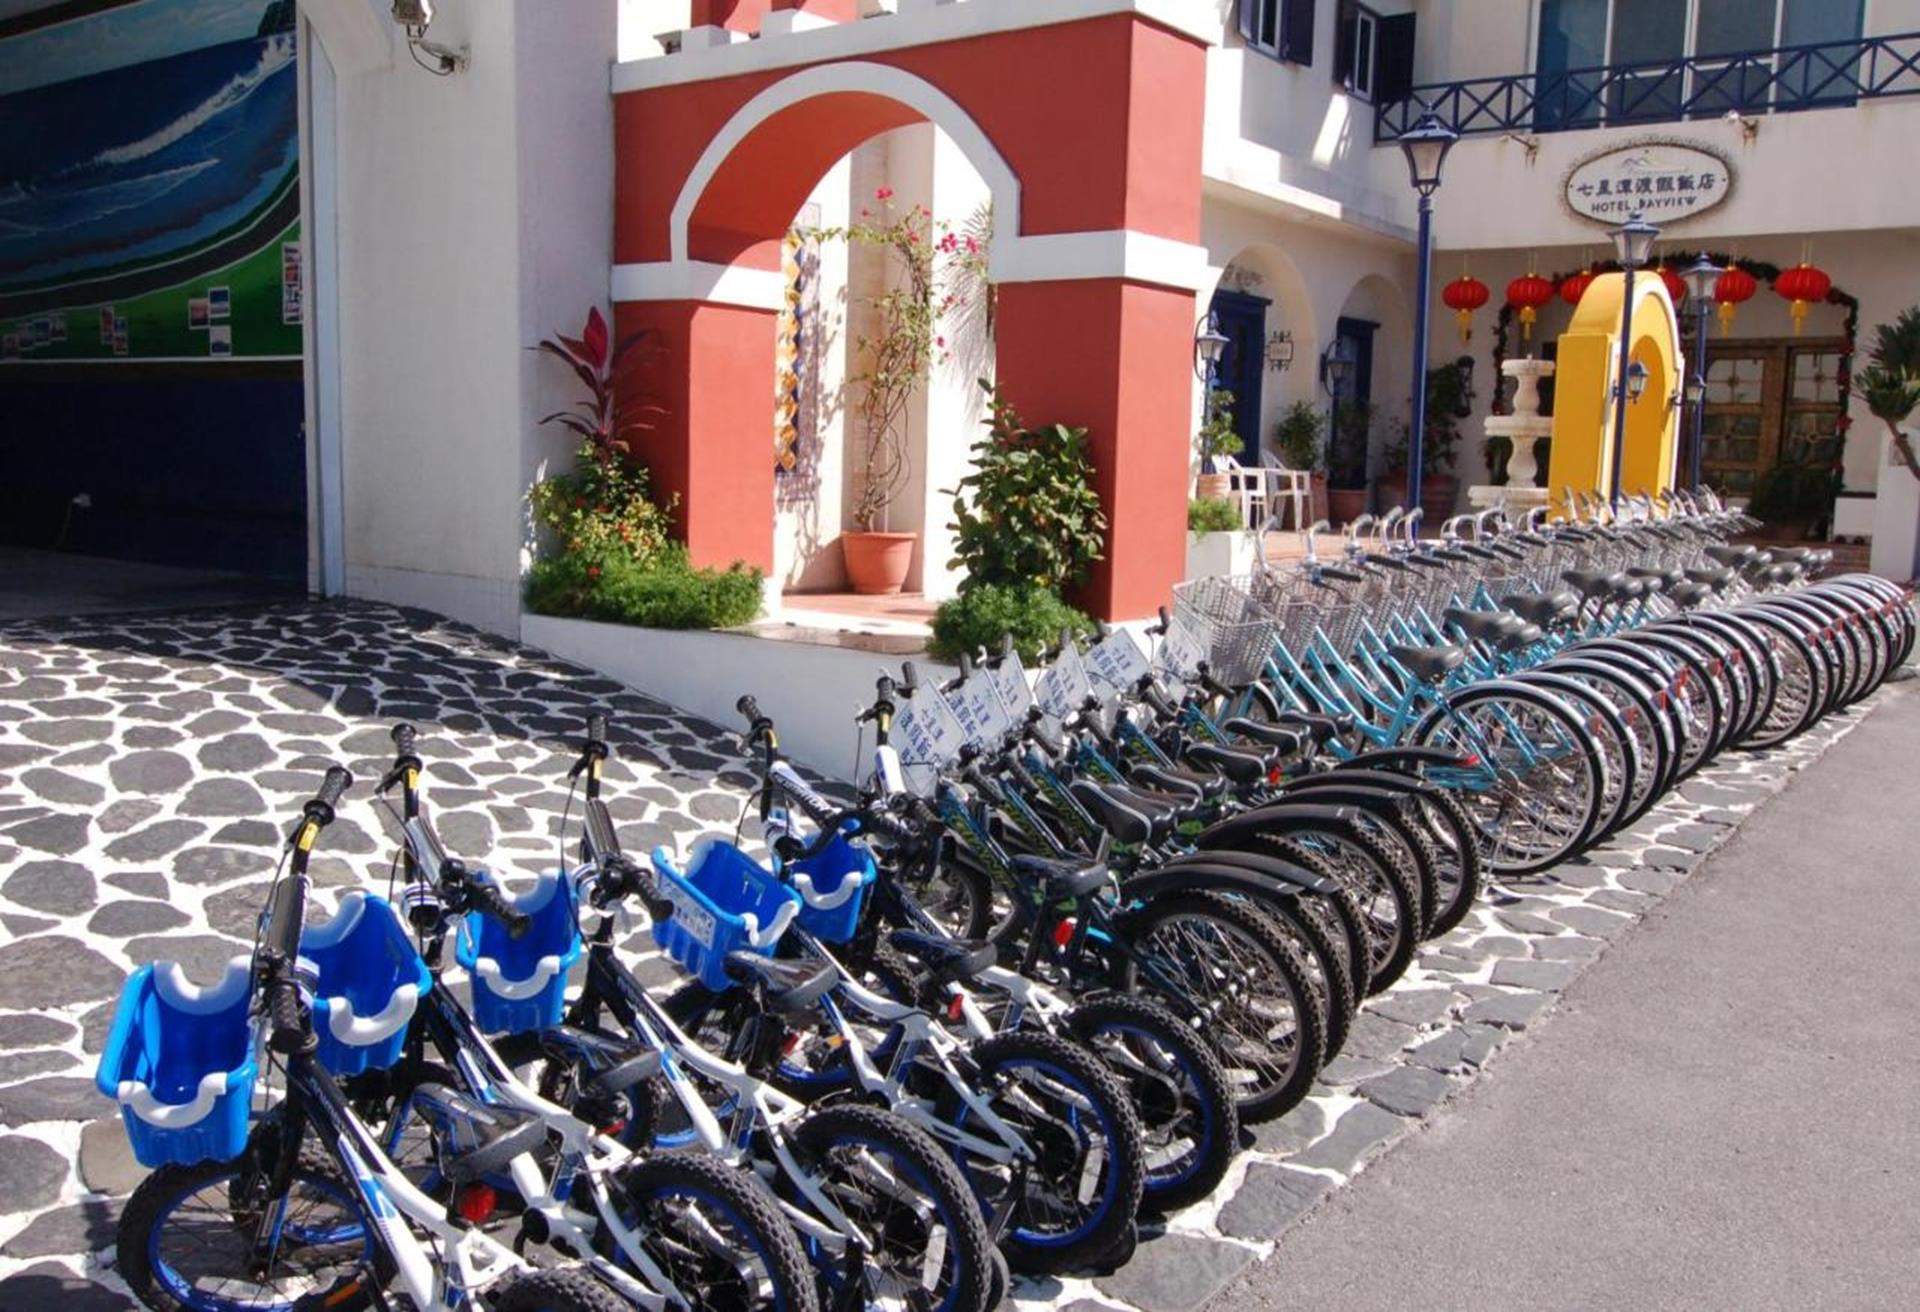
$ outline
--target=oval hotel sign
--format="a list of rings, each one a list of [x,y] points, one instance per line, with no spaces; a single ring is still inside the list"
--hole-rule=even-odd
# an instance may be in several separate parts
[[[1564,188],[1565,202],[1575,215],[1612,226],[1639,212],[1662,226],[1698,215],[1726,200],[1733,184],[1732,168],[1724,157],[1704,147],[1680,141],[1656,140],[1639,142],[1606,150],[1575,165],[1567,175]]]

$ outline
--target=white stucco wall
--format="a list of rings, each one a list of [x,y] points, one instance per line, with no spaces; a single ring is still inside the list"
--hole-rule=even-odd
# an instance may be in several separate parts
[[[561,366],[536,359],[524,349],[554,330],[577,331],[589,304],[605,304],[611,249],[612,113],[605,72],[614,43],[614,0],[572,0],[562,8],[533,0],[441,0],[430,37],[440,43],[471,48],[471,65],[452,77],[436,77],[415,66],[384,16],[373,31],[390,45],[385,59],[336,60],[338,303],[348,593],[428,607],[498,632],[517,631],[526,483],[567,444],[535,430],[536,418],[577,399]],[[313,0],[316,32],[369,30],[339,21],[368,0]]]

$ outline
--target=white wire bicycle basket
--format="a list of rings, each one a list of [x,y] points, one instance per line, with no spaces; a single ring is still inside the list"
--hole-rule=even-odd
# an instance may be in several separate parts
[[[1204,644],[1211,678],[1231,686],[1250,682],[1261,673],[1271,652],[1277,625],[1275,613],[1276,581],[1274,575],[1260,573],[1195,579],[1176,585],[1174,592],[1174,617]]]

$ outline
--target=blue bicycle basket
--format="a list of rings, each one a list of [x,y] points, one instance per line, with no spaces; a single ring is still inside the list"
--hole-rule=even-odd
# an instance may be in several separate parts
[[[472,976],[474,1018],[485,1033],[515,1033],[557,1026],[563,1013],[568,972],[583,953],[572,888],[566,877],[545,873],[529,893],[507,899],[532,921],[521,939],[513,939],[504,925],[477,912],[464,917],[456,939],[455,958]]]
[[[664,922],[656,921],[651,929],[656,943],[705,986],[718,992],[734,985],[724,968],[727,955],[743,949],[770,956],[788,925],[802,912],[800,896],[733,845],[710,836],[696,842],[684,873],[667,847],[656,848],[652,860],[660,879],[661,892],[674,904],[674,914]]]
[[[401,1056],[410,1019],[432,983],[429,972],[394,909],[385,899],[356,890],[342,896],[337,914],[323,925],[309,926],[300,941],[300,956],[314,967],[317,978],[312,1009],[313,1028],[318,1040],[317,1059],[333,1074],[343,1076],[389,1067]]]
[[[124,986],[96,1075],[99,1092],[118,1103],[134,1156],[146,1168],[237,1158],[246,1146],[252,1095],[258,1072],[255,1033],[248,1014],[251,991],[251,965],[245,956],[233,958],[220,982],[203,988],[192,984],[175,961],[150,964],[135,971]]]
[[[866,889],[876,879],[876,866],[868,849],[851,841],[848,828],[844,826],[819,853],[787,863],[782,869],[803,902],[798,918],[800,926],[822,942],[843,943],[850,941],[857,931]]]

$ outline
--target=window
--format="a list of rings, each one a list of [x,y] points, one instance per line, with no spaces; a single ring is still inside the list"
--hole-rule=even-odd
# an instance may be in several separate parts
[[[1863,0],[1540,0],[1535,70],[1537,126],[1543,129],[1598,123],[1672,120],[1689,113],[1711,118],[1732,109],[1763,111],[1772,105],[1844,104],[1852,97],[1845,72],[1853,61],[1822,55],[1782,65],[1776,49],[1855,40],[1861,35]],[[1656,65],[1608,79],[1595,70],[1634,65]],[[1691,72],[1668,66],[1690,58],[1700,61]]]
[[[1350,0],[1341,0],[1337,19],[1334,79],[1357,98],[1371,101],[1375,96],[1380,19],[1373,11]]]
[[[1317,0],[1238,0],[1238,30],[1248,46],[1283,60],[1308,65],[1313,61],[1314,16]]]

